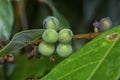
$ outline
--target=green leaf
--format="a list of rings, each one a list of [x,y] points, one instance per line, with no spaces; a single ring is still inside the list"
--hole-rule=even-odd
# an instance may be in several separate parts
[[[26,80],[26,78],[31,78],[32,77],[36,78],[44,76],[47,72],[51,70],[51,68],[53,68],[56,64],[62,60],[63,59],[59,59],[61,58],[57,56],[53,56],[57,58],[55,62],[51,62],[49,57],[34,58],[30,60],[24,55],[25,56],[16,56],[16,59],[14,63],[14,68],[12,73],[9,77],[9,80],[17,80],[15,79],[20,80]]]
[[[53,12],[53,15],[58,19],[60,23],[60,27],[61,29],[64,28],[70,28],[71,27],[69,22],[62,16],[54,6],[53,2],[50,0],[44,0],[44,1],[50,8]]]
[[[0,36],[5,36],[8,40],[9,38],[11,33],[13,21],[13,14],[12,7],[10,1],[11,0],[0,0]]]
[[[80,49],[71,56],[59,64],[49,73],[44,78],[43,76],[42,80],[117,80],[120,76],[120,43],[120,26],[118,26],[102,34],[96,38],[91,41],[82,48]]]
[[[0,56],[6,55],[13,52],[26,46],[30,44],[34,41],[40,38],[41,38],[41,36],[44,31],[44,29],[37,29],[33,30],[28,30],[17,33],[15,35],[11,41],[2,49],[0,51]]]

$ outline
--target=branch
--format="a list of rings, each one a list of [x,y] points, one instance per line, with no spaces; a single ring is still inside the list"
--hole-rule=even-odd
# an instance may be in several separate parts
[[[74,41],[76,39],[82,39],[80,38],[85,39],[89,39],[94,38],[102,33],[103,32],[95,32],[93,33],[81,34],[74,35],[73,37]]]
[[[102,33],[103,32],[92,32],[94,33],[81,34],[77,34],[73,36],[73,40],[80,39],[89,39],[94,38]],[[33,41],[32,44],[37,44],[41,42],[43,40],[41,39],[37,39]]]

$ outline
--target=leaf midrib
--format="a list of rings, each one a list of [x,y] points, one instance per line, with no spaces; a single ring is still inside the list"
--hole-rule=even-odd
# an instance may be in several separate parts
[[[67,74],[59,78],[58,80],[60,80],[64,77],[80,69],[88,66],[92,64],[94,64],[100,61],[94,61],[96,62],[92,62],[84,65],[80,67],[75,69]]]
[[[106,53],[106,54],[100,61],[96,61],[99,62],[99,63],[94,70],[92,74],[91,72],[91,74],[88,78],[87,80],[90,80],[96,71],[105,59],[106,57],[112,49],[113,48],[115,43],[116,43],[119,38],[117,38],[113,43],[109,49]],[[68,75],[77,70],[81,69],[81,66],[80,68],[76,68],[76,69],[67,74],[62,77],[59,78],[58,80],[59,80]],[[86,64],[86,66],[91,64],[89,63],[90,64]],[[83,54],[82,56],[84,56]],[[88,53],[87,52],[87,54],[88,54]],[[94,63],[95,63],[95,62],[94,61]],[[85,65],[84,64],[84,66],[85,66]],[[83,66],[82,65],[82,67],[83,67]]]
[[[86,54],[90,54],[88,53],[92,51],[93,50],[89,50],[89,51],[82,55],[81,55],[74,59],[75,60],[82,57],[88,55]],[[70,64],[66,62],[66,63],[61,66],[63,66],[68,64]],[[101,48],[100,46],[98,49]]]
[[[100,61],[100,62],[96,67],[93,72],[92,74],[91,72],[91,74],[88,78],[87,80],[90,80],[93,76],[94,74],[102,63],[105,59],[109,53],[109,51],[110,53],[115,44],[118,40],[120,37],[120,35],[113,43],[109,49],[106,53],[106,54]]]
[[[81,67],[77,68],[74,70],[63,76],[66,76],[72,73],[72,72],[76,72],[74,71],[78,70],[82,68]],[[82,55],[75,59],[75,60],[84,56],[88,54],[89,54],[89,52],[93,51],[91,50],[89,51],[85,54]],[[92,64],[90,63],[83,65],[82,67],[86,65],[86,66]],[[99,62],[97,61],[93,62],[91,63],[94,63]],[[64,64],[63,66],[67,64],[69,63]],[[101,48],[100,46],[99,48]],[[100,60],[99,59],[99,61],[100,61]],[[63,78],[63,77],[62,76],[62,78]],[[61,78],[60,77],[60,79],[61,79]],[[59,79],[58,78],[58,80],[59,80]]]

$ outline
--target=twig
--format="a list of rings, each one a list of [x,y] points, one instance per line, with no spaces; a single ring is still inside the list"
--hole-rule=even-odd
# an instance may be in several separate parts
[[[81,38],[85,39],[89,39],[94,38],[102,33],[103,32],[95,32],[93,33],[81,34],[74,35],[73,38],[74,39],[81,39]]]
[[[80,39],[89,39],[94,38],[102,33],[103,32],[95,32],[91,33],[83,34],[78,34],[73,36],[73,40]],[[37,44],[41,42],[43,40],[41,39],[37,39],[33,41],[32,44]]]
[[[28,29],[28,25],[27,16],[25,10],[26,12],[26,5],[25,1],[22,0],[18,2],[19,9],[20,15],[21,24],[23,29],[24,30]]]
[[[28,29],[28,20],[27,20],[27,15],[26,15],[26,1],[25,0],[11,0],[11,3],[13,4],[14,14],[15,14],[15,19],[17,19],[15,20],[16,25],[18,25],[18,22],[20,26],[22,26],[22,28],[23,30],[27,30]],[[16,21],[16,20],[18,20]]]

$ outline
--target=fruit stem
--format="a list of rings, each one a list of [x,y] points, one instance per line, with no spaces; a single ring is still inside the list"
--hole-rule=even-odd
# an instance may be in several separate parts
[[[80,38],[85,39],[89,39],[94,38],[102,33],[103,32],[95,32],[91,33],[81,34],[77,34],[73,36],[74,41],[76,39],[82,39]]]
[[[73,40],[80,39],[89,39],[94,38],[102,33],[103,32],[94,32],[92,33],[80,34],[73,35]],[[41,39],[37,39],[33,41],[32,44],[37,44],[41,42],[43,40]]]

